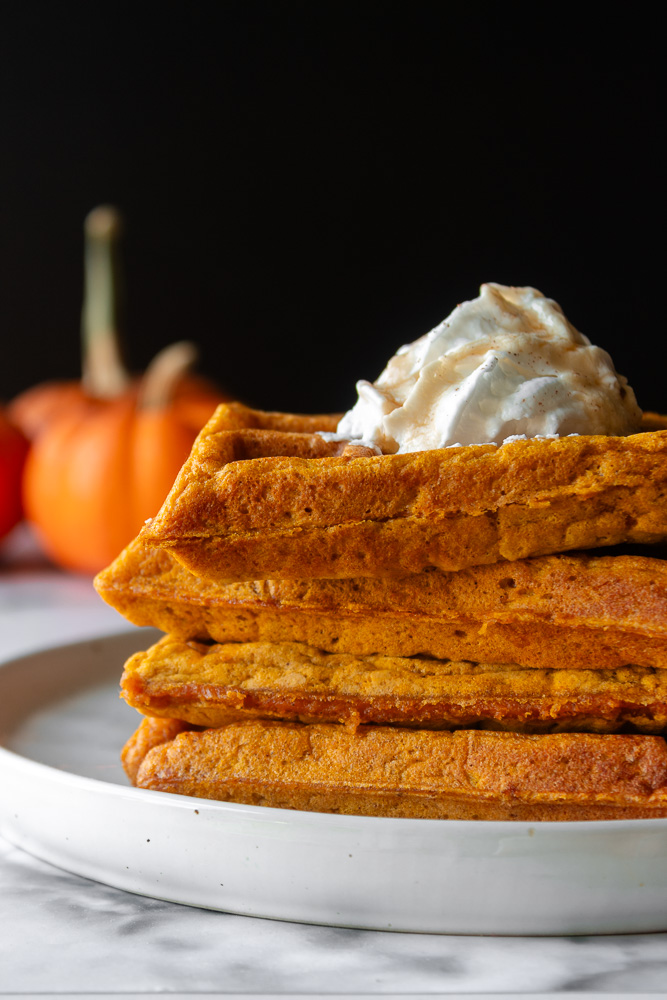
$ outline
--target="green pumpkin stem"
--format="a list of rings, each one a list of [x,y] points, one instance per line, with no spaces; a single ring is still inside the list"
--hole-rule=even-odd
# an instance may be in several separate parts
[[[139,408],[162,408],[167,406],[173,398],[176,385],[197,360],[198,353],[194,344],[188,341],[180,341],[163,348],[153,359],[146,370],[140,384],[138,404]]]
[[[100,206],[90,212],[84,221],[84,298],[82,316],[82,381],[87,394],[99,398],[113,398],[125,392],[131,382],[121,355],[118,318],[120,291],[119,241],[122,229],[121,216],[114,207]]]

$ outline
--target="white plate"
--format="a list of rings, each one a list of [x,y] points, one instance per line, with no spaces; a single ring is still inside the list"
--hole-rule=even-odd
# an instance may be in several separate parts
[[[16,845],[64,869],[125,890],[162,899],[242,914],[323,924],[404,931],[536,935],[667,931],[667,819],[572,823],[475,822],[348,817],[229,804],[130,788],[118,761],[119,749],[138,723],[138,716],[118,699],[118,681],[124,658],[154,641],[153,631],[135,629],[131,633],[58,647],[0,665],[0,833]]]

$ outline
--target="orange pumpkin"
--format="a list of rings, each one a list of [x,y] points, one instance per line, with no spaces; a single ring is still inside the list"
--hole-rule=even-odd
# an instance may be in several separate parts
[[[183,403],[166,398],[152,402],[146,398],[146,385],[151,379],[150,368],[141,390],[132,389],[116,399],[102,400],[90,397],[56,417],[33,441],[24,472],[24,499],[26,514],[48,555],[62,567],[93,574],[105,567],[138,532],[147,518],[156,515],[197,435],[200,403],[196,400],[193,411]],[[206,417],[210,415],[214,407],[207,408]]]
[[[45,384],[17,398],[13,410],[33,440],[23,476],[23,495],[26,515],[48,555],[59,565],[78,572],[95,573],[105,567],[138,532],[146,518],[156,515],[199,431],[223,397],[208,381],[185,373],[195,357],[193,345],[183,342],[164,349],[153,361],[142,379],[130,379],[120,359],[115,321],[116,295],[113,279],[113,251],[119,228],[117,215],[108,209],[98,209],[86,219],[86,300],[84,306],[84,377],[81,383]]]
[[[53,381],[39,384],[26,390],[12,400],[7,407],[7,413],[13,424],[21,429],[24,435],[30,440],[34,439],[41,430],[50,423],[54,416],[75,403],[79,403],[85,394],[80,381]]]
[[[28,448],[28,442],[22,433],[9,422],[1,408],[0,410],[0,539],[4,538],[13,527],[20,521],[22,516],[21,493],[21,482],[22,472]]]
[[[33,386],[16,396],[7,406],[8,419],[32,441],[62,413],[72,411],[94,399],[116,399],[124,392],[138,389],[139,380],[128,373],[123,362],[118,333],[119,267],[119,243],[122,227],[119,213],[111,206],[102,206],[90,212],[84,223],[85,245],[85,293],[82,328],[82,380],[50,381]],[[209,380],[184,370],[171,386],[172,402],[182,411],[183,419],[199,430],[219,401],[230,399]]]

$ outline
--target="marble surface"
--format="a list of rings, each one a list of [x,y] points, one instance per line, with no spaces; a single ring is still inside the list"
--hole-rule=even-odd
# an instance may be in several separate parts
[[[4,996],[168,993],[174,996],[202,994],[257,996],[461,995],[466,997],[495,995],[549,996],[555,993],[639,996],[667,995],[667,934],[569,938],[470,937],[388,933],[330,928],[268,921],[191,908],[129,894],[64,872],[28,855],[0,838],[0,994]],[[127,630],[127,624],[95,596],[89,579],[61,573],[41,560],[23,534],[19,534],[0,552],[0,660],[60,643]]]

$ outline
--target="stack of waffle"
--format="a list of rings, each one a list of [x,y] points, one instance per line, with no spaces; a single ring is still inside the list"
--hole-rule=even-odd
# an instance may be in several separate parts
[[[270,414],[233,404],[221,406],[203,430],[159,515],[95,582],[101,596],[136,625],[153,625],[167,633],[159,643],[127,661],[121,696],[146,717],[122,752],[126,772],[139,787],[251,804],[367,815],[471,819],[598,819],[667,816],[667,637],[667,568],[657,545],[667,539],[667,431],[659,418],[646,418],[645,432],[625,438],[582,436],[384,456],[335,438],[336,418]],[[624,554],[623,543],[640,543],[642,555]]]

